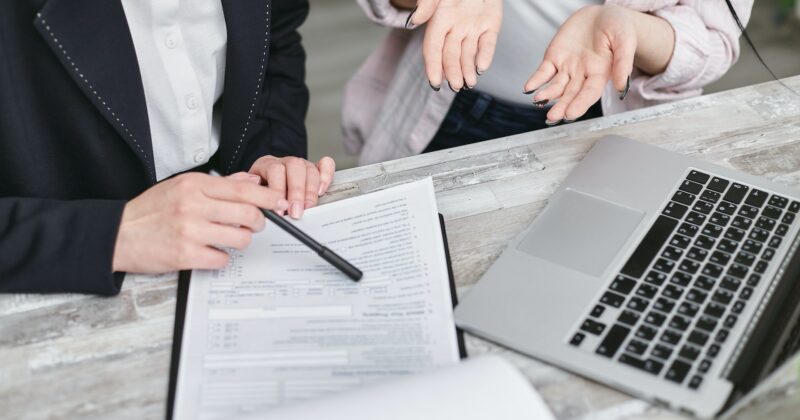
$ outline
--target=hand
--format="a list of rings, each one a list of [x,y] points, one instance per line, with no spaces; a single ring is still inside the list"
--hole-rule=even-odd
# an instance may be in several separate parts
[[[489,69],[493,58],[498,35],[502,21],[502,0],[418,0],[417,6],[411,13],[407,26],[416,26],[427,23],[423,43],[423,55],[425,63],[425,70],[431,87],[438,92],[445,76],[451,90],[458,91],[463,88],[472,89],[477,85],[477,77]]]
[[[292,218],[299,219],[302,215],[304,210],[317,205],[319,196],[323,195],[331,185],[335,170],[335,161],[329,157],[324,157],[314,164],[304,159],[293,157],[278,158],[270,155],[257,159],[248,172],[260,176],[269,188],[282,194],[289,203],[289,213]]]
[[[289,207],[282,193],[258,185],[258,179],[253,180],[244,173],[228,178],[223,178],[190,172],[157,184],[126,204],[122,217],[113,258],[113,272],[159,273],[190,269],[218,269],[228,264],[229,255],[216,247],[243,249],[250,244],[252,233],[264,229],[265,219],[259,208],[283,211]]]

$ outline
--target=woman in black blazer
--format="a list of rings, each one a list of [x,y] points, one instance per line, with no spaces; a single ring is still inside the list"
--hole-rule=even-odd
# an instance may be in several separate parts
[[[215,106],[221,107],[221,131],[217,153],[202,166],[157,182],[146,97],[134,46],[121,2],[105,0],[18,0],[0,2],[0,292],[74,292],[113,295],[119,292],[125,272],[163,272],[194,268],[214,268],[226,265],[229,256],[215,246],[242,248],[248,244],[252,232],[262,229],[265,222],[257,207],[288,211],[297,218],[305,207],[313,206],[332,181],[334,165],[330,157],[313,164],[303,159],[307,152],[304,122],[309,96],[304,81],[305,56],[296,30],[308,13],[308,3],[300,0],[255,1],[221,0],[227,31],[224,91]],[[215,177],[205,174],[212,169],[228,177]]]

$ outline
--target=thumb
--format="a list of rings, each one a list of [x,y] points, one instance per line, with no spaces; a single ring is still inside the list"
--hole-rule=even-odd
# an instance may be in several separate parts
[[[620,93],[620,99],[624,99],[630,86],[630,77],[633,70],[634,57],[637,45],[635,36],[623,36],[617,38],[612,46],[612,62],[611,77],[614,88]]]
[[[412,28],[428,22],[433,16],[439,4],[439,0],[418,0],[417,5],[410,13],[406,23],[406,28]]]

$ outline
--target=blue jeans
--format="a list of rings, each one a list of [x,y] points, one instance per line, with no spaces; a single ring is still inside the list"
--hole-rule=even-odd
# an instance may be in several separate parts
[[[429,152],[532,131],[549,127],[545,124],[547,109],[538,109],[532,105],[521,105],[500,100],[484,93],[473,91],[461,91],[457,95],[438,131],[423,153]],[[580,120],[602,116],[602,111],[598,102],[592,106]]]

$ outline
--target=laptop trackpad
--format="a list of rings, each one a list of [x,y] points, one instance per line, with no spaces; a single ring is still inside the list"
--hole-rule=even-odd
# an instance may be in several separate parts
[[[569,268],[594,276],[601,276],[609,264],[641,221],[645,213],[625,207],[572,190],[567,189],[550,203],[534,223],[532,228],[519,244],[517,249],[532,255]]]

